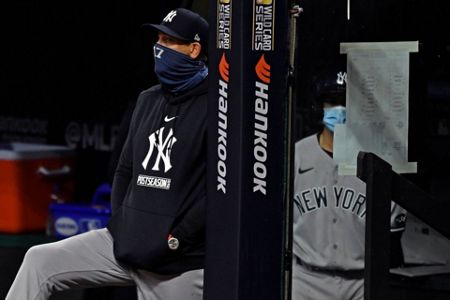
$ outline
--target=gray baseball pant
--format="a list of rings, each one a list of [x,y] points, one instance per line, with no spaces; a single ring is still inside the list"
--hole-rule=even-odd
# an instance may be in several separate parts
[[[118,263],[113,254],[113,242],[112,237],[107,229],[99,229],[78,235],[53,243],[36,246],[29,249],[14,281],[7,295],[6,300],[35,300],[48,299],[53,292],[77,288],[88,288],[106,286],[117,286],[136,285],[139,300],[201,300],[203,292],[203,270],[195,270],[176,275],[161,275],[142,270],[132,269]]]
[[[307,269],[303,266],[298,264],[294,258],[293,262],[292,273],[292,300],[320,300],[324,299],[331,300],[364,300],[364,279],[350,279],[337,276],[331,276],[327,274],[312,271]]]

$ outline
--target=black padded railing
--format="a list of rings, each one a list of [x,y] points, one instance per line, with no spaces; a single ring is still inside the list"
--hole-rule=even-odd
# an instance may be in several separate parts
[[[366,251],[365,260],[364,300],[388,300],[389,283],[390,235],[390,204],[391,200],[398,204],[447,238],[450,238],[450,223],[447,218],[450,210],[450,203],[438,201],[422,190],[414,184],[392,170],[391,165],[373,153],[360,152],[357,161],[357,176],[366,183],[366,224],[365,247]]]

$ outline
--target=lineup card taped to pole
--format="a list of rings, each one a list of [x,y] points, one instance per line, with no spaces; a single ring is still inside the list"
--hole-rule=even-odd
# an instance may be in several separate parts
[[[408,110],[409,74],[409,52],[418,52],[418,42],[388,42],[384,43],[341,43],[341,53],[347,53],[347,92],[346,96],[347,116],[346,124],[335,127],[334,159],[339,163],[339,175],[356,175],[356,159],[359,151],[373,152],[391,164],[394,170],[399,173],[417,173],[417,163],[408,161]]]

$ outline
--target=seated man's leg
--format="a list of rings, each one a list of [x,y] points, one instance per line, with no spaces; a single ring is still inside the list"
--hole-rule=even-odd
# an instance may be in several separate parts
[[[138,270],[132,273],[132,275],[137,287],[138,299],[159,299],[182,300],[203,300],[203,269],[198,269],[175,275],[161,275],[146,271]]]
[[[107,229],[100,229],[74,236],[58,242],[36,246],[29,249],[6,298],[8,300],[47,299],[53,292],[76,288],[86,288],[107,285],[130,285],[134,283],[127,270],[116,261],[113,254],[113,243],[112,238]]]

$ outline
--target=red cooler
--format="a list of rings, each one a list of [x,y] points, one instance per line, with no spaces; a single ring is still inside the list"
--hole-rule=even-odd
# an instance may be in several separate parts
[[[47,223],[49,203],[53,200],[69,201],[73,198],[74,184],[72,176],[75,158],[75,152],[70,148],[64,146],[18,143],[0,144],[0,232],[15,233],[44,230]]]

